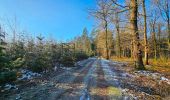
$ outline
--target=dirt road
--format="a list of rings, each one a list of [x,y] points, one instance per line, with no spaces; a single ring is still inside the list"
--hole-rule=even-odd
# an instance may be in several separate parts
[[[4,96],[3,99],[12,100],[18,99],[19,100],[127,100],[136,99],[131,96],[132,95],[126,94],[123,92],[126,90],[121,88],[124,87],[123,79],[124,80],[125,80],[132,77],[131,76],[122,71],[117,69],[113,66],[123,66],[123,64],[121,63],[113,62],[102,59],[92,58],[88,59],[80,62],[78,67],[68,70],[63,71],[65,72],[57,72],[55,73],[51,76],[45,79],[38,79],[32,83],[32,84],[22,88],[20,86],[20,89],[12,94]]]

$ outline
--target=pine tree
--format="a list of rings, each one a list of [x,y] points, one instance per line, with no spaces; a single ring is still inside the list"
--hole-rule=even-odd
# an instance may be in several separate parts
[[[4,40],[5,38],[5,32],[3,31],[1,25],[0,27],[0,70],[8,66],[8,61],[6,56],[5,53],[6,44]]]
[[[90,55],[91,51],[91,45],[90,38],[88,36],[88,32],[86,28],[83,29],[82,40],[83,50],[86,54]]]

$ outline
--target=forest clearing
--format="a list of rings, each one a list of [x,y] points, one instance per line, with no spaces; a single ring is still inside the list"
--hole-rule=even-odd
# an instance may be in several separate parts
[[[13,4],[10,0],[2,0],[0,3],[0,100],[170,100],[170,0],[71,0],[67,1],[61,0],[56,1],[50,0],[46,1],[40,0],[35,1],[29,0],[22,1],[20,0],[14,0]]]

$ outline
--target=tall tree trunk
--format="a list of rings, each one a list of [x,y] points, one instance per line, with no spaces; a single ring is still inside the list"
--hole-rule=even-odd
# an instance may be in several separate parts
[[[136,68],[139,69],[145,69],[144,65],[143,64],[142,56],[142,52],[140,47],[141,45],[139,41],[139,35],[138,30],[137,19],[138,7],[137,0],[131,0],[130,3],[131,11],[130,15],[131,19],[130,18],[132,32],[133,36],[134,46],[134,57],[136,65]]]
[[[161,24],[159,22],[158,27],[158,47],[159,59],[161,55],[161,35],[160,37],[161,33]]]
[[[133,52],[134,48],[133,44],[133,40],[131,40],[131,59],[134,59]]]
[[[120,42],[120,35],[119,24],[118,13],[116,13],[116,21],[115,25],[116,23],[117,36],[116,35],[117,43],[117,51],[119,52],[117,52],[119,59],[121,57],[121,53]]]
[[[168,38],[170,44],[170,19],[167,20],[169,20],[168,25]]]
[[[170,19],[168,19],[168,41],[170,44]]]
[[[108,24],[106,20],[105,21],[105,28],[106,40],[106,59],[109,59],[109,55],[108,42],[108,31],[107,27],[108,29]]]
[[[157,59],[157,44],[155,32],[155,22],[154,20],[152,27],[152,42],[154,46],[154,57],[156,61]]]
[[[167,22],[168,26],[168,53],[169,51],[168,55],[169,53],[168,57],[170,57],[170,18],[168,16],[168,24]]]
[[[142,0],[143,13],[144,19],[144,43],[145,51],[144,49],[145,54],[144,52],[145,56],[144,57],[145,59],[145,64],[148,65],[149,64],[148,61],[148,47],[147,34],[147,28],[146,15],[145,1],[146,0]]]

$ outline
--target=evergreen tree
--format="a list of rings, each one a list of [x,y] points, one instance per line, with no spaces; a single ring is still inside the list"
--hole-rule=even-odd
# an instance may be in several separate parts
[[[0,27],[0,70],[2,70],[4,68],[8,67],[9,63],[8,64],[8,60],[5,54],[5,52],[6,44],[4,40],[5,38],[5,32],[3,31],[1,25]]]
[[[90,40],[88,36],[88,32],[86,28],[84,28],[82,36],[83,45],[82,43],[83,47],[83,51],[87,53],[88,54],[92,53],[91,52],[91,44]]]

